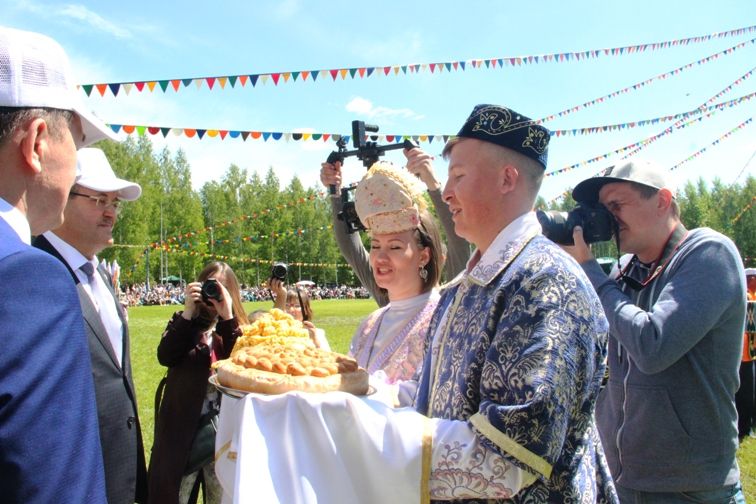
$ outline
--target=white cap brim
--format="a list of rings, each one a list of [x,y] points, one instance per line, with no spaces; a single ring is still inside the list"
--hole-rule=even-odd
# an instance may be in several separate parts
[[[77,114],[81,121],[82,131],[84,135],[84,139],[81,147],[85,147],[101,140],[107,139],[115,141],[120,141],[118,137],[114,131],[90,111],[89,111],[82,105],[78,105],[73,108],[73,112]]]

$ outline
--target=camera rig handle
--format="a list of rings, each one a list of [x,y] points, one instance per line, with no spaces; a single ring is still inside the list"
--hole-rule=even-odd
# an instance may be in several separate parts
[[[366,140],[366,132],[376,132],[379,130],[378,126],[366,124],[362,121],[352,121],[352,139],[355,150],[346,150],[346,142],[343,137],[337,142],[338,150],[330,153],[326,161],[332,164],[338,161],[343,163],[344,159],[355,155],[363,164],[368,170],[386,151],[401,149],[410,149],[417,148],[418,144],[410,139],[406,139],[401,143],[397,143],[379,146],[376,142]],[[334,185],[329,185],[329,194],[336,194],[336,189]]]

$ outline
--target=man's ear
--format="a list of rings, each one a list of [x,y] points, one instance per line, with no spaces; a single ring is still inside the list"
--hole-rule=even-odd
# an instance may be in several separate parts
[[[506,194],[513,191],[516,187],[519,176],[519,171],[515,166],[510,163],[505,163],[499,169],[499,183],[501,194]]]
[[[671,205],[673,198],[672,192],[669,189],[663,188],[658,191],[658,209],[661,211],[666,211]]]
[[[48,143],[50,136],[49,128],[45,120],[41,118],[36,118],[28,123],[21,131],[22,138],[19,145],[21,150],[21,156],[25,164],[26,168],[31,170],[35,175],[41,173],[44,156],[48,149]]]

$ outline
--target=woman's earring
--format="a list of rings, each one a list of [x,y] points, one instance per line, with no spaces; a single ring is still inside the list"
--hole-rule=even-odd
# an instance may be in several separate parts
[[[425,265],[424,265],[420,267],[419,271],[419,275],[424,282],[427,282],[428,276],[428,271],[425,267]]]

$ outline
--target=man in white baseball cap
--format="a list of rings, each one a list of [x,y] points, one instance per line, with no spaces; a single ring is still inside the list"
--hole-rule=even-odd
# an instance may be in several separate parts
[[[3,501],[16,503],[69,502],[106,503],[105,484],[93,381],[81,311],[75,287],[65,267],[55,258],[30,246],[30,234],[36,235],[62,224],[65,203],[74,180],[77,148],[113,135],[105,126],[86,111],[77,95],[67,56],[59,44],[44,35],[0,27],[0,200],[0,334],[5,335],[0,360],[0,468],[0,493]]]
[[[97,254],[113,244],[113,229],[124,201],[133,201],[141,195],[141,185],[117,177],[103,151],[95,148],[83,148],[78,151],[77,176],[64,212],[64,220],[61,226],[33,239],[33,245],[51,254],[67,266],[72,280],[78,287],[79,300],[84,317],[93,375],[97,377],[95,389],[108,504],[127,504],[146,502],[146,469],[141,431],[131,370],[130,343],[126,313],[121,306],[110,276],[99,264]]]

